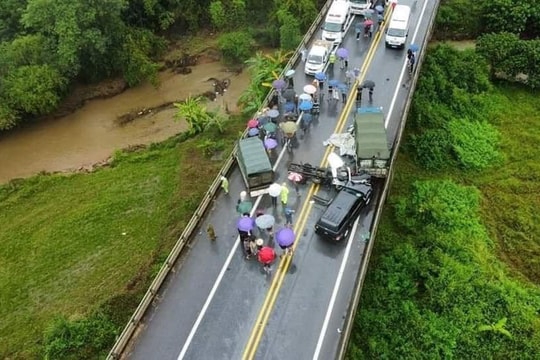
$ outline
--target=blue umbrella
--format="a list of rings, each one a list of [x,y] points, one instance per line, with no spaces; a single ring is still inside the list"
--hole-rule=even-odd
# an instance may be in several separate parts
[[[384,7],[380,5],[377,5],[375,8],[375,10],[379,13],[383,13],[384,11]]]
[[[348,58],[348,50],[345,48],[338,48],[336,52],[336,55],[341,58]]]
[[[275,109],[270,109],[272,110],[268,110],[267,115],[271,118],[277,118],[279,115],[279,111]]]
[[[314,75],[314,76],[317,80],[324,81],[326,78],[326,74],[322,72],[319,72]]]
[[[299,110],[304,111],[311,110],[313,107],[313,103],[308,101],[302,101],[299,106]]]
[[[248,136],[257,136],[259,133],[259,129],[257,128],[250,128],[248,131]]]
[[[288,102],[284,104],[284,108],[285,112],[293,112],[295,109],[295,104],[291,102]]]
[[[338,86],[339,82],[338,80],[333,79],[328,81],[328,85],[334,87],[334,86]]]
[[[285,88],[286,87],[286,83],[285,80],[281,79],[278,79],[273,81],[272,86],[275,89],[280,90]]]
[[[419,50],[419,46],[415,44],[410,44],[409,49],[413,52],[417,52]]]
[[[295,240],[295,235],[292,229],[288,228],[282,228],[276,233],[275,238],[278,244],[282,247],[288,247],[292,246]]]
[[[237,222],[237,227],[239,231],[241,231],[248,232],[252,230],[254,226],[254,222],[252,218],[248,216],[242,216]]]

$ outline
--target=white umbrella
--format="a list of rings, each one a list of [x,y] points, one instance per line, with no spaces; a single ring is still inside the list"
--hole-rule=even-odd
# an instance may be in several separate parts
[[[299,100],[302,101],[312,101],[312,99],[311,95],[307,94],[304,93],[299,96]]]
[[[317,90],[317,89],[314,85],[308,84],[309,85],[305,85],[303,89],[305,93],[310,94],[314,94]]]
[[[270,185],[268,189],[268,194],[273,197],[277,197],[280,195],[281,191],[281,185],[276,183],[274,183]]]

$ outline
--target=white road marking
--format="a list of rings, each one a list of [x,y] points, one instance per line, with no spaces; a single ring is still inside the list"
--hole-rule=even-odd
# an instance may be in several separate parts
[[[313,357],[313,360],[318,360],[326,334],[331,316],[334,308],[336,299],[340,288],[343,275],[348,259],[352,243],[351,239],[354,239],[359,221],[359,216],[355,222],[352,229],[345,252],[330,300],[327,311]],[[398,92],[401,86],[401,82],[403,77],[407,62],[405,62],[403,66],[399,81],[396,85],[396,88],[392,100],[388,116],[385,125],[387,128],[387,124],[391,116]],[[425,2],[412,39],[410,43],[414,43],[418,33],[421,23],[423,19],[428,0],[425,1]]]
[[[343,260],[340,267],[333,291],[324,320],[315,351],[313,357],[314,360],[318,359],[320,354],[330,319],[341,284],[343,276],[349,256],[353,241],[356,232],[360,217],[358,217],[354,223],[350,236],[348,239],[348,243],[345,252]]]
[[[388,122],[390,121],[394,107],[397,97],[398,92],[401,86],[407,65],[407,59],[405,58],[402,68],[398,83],[395,89],[388,113],[385,123],[385,127],[388,128]],[[418,33],[421,22],[424,16],[425,11],[429,0],[425,0],[420,16],[420,19],[418,20],[416,28],[412,38],[411,43],[415,43],[416,38]]]

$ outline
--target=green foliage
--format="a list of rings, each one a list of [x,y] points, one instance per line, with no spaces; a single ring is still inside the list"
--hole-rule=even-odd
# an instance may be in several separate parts
[[[279,19],[279,12],[286,12],[292,15],[295,19],[298,19],[300,27],[300,31],[303,33],[310,27],[313,21],[317,16],[318,12],[315,1],[311,0],[274,0],[275,7],[275,11],[274,15],[271,19],[275,20]]]
[[[525,84],[534,89],[540,87],[540,40],[520,40],[517,35],[509,33],[501,33],[497,34],[488,34],[479,38],[477,42],[477,51],[486,58],[490,65],[492,77],[502,77],[510,80],[514,80],[519,76],[526,76]]]
[[[280,45],[281,49],[286,50],[292,50],[296,49],[302,38],[302,34],[300,30],[300,22],[290,13],[284,10],[280,10],[277,15],[280,23]]]
[[[452,139],[452,148],[455,155],[460,166],[467,170],[482,170],[491,166],[502,163],[502,156],[499,151],[499,131],[487,122],[477,122],[466,119],[454,119],[448,125],[448,129]]]
[[[60,100],[59,93],[64,90],[66,81],[55,69],[48,65],[30,65],[28,66],[22,66],[9,73],[2,83],[3,87],[3,96],[7,101],[10,108],[23,112],[35,115],[40,115],[45,114],[55,109]]]
[[[129,29],[123,44],[123,48],[121,60],[121,64],[123,76],[129,86],[134,86],[146,81],[150,81],[154,86],[158,86],[158,65],[152,61],[148,54],[159,53],[164,47],[164,43],[149,31],[140,29]]]
[[[115,340],[118,330],[108,317],[101,313],[94,313],[87,318],[71,321],[63,317],[57,318],[46,331],[44,336],[45,350],[45,359],[80,359],[93,357],[93,355],[111,347]]]
[[[395,213],[385,212],[377,239],[376,252],[363,290],[360,310],[355,321],[355,328],[349,348],[349,359],[396,358],[418,359],[463,358],[518,358],[533,359],[540,349],[537,332],[539,328],[536,312],[540,303],[540,292],[508,278],[500,269],[500,265],[490,252],[491,244],[478,216],[479,194],[474,188],[461,186],[449,181],[414,181],[411,189],[395,203]],[[402,181],[411,183],[417,174],[410,173]],[[514,334],[510,342],[504,335]]]
[[[205,98],[199,97],[189,97],[181,103],[175,103],[174,105],[178,110],[175,116],[176,119],[185,119],[189,126],[188,134],[193,135],[197,134],[209,129],[214,129],[219,133],[223,133],[225,129],[224,126],[226,119],[220,114],[208,111],[205,106],[201,105]]]
[[[426,227],[433,227],[443,233],[452,233],[461,229],[467,228],[476,217],[476,213],[478,205],[479,195],[477,191],[472,188],[462,187],[450,181],[420,181],[413,183],[410,195],[406,198],[402,198],[396,205],[396,218],[399,225],[414,233],[421,234]]]
[[[210,3],[209,11],[212,23],[216,29],[220,31],[236,29],[246,24],[247,20],[246,8],[246,4],[244,0],[215,0]]]
[[[219,48],[223,55],[225,61],[232,63],[243,63],[247,59],[248,59],[252,52],[255,44],[253,39],[250,34],[242,31],[238,31],[225,34],[220,36],[218,40],[218,44]]]
[[[238,102],[242,107],[242,112],[246,115],[251,115],[260,109],[263,104],[263,102],[269,91],[273,80],[277,79],[286,64],[291,53],[279,50],[272,55],[264,54],[258,51],[255,56],[246,61],[251,77],[251,82],[248,88],[241,95]]]
[[[3,130],[8,130],[16,126],[20,118],[19,119],[19,114],[14,110],[4,103],[0,103],[0,131]]]
[[[422,167],[428,170],[441,170],[450,167],[456,163],[451,155],[451,142],[446,129],[442,128],[440,129],[429,129],[417,135],[413,134],[408,140],[410,150],[414,156],[417,163],[422,164]]]
[[[483,31],[486,33],[503,32],[509,32],[517,34],[522,33],[525,29],[530,16],[535,11],[540,10],[540,6],[532,3],[515,0],[494,0],[490,1],[482,1],[482,15],[481,20],[483,27]]]
[[[454,0],[443,0],[439,8],[437,15],[434,33],[434,38],[442,40],[453,40],[472,39],[477,37],[480,33],[480,24],[478,20],[480,16],[482,8],[482,1]]]

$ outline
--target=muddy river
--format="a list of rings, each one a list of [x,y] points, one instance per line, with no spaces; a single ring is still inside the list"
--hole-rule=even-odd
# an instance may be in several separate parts
[[[191,94],[196,95],[213,89],[212,83],[207,81],[211,76],[218,79],[231,78],[231,86],[223,96],[219,96],[215,102],[208,102],[208,109],[227,105],[230,111],[236,110],[236,101],[249,82],[249,77],[246,71],[238,75],[226,72],[222,64],[215,62],[195,66],[192,73],[187,75],[175,74],[169,71],[160,74],[161,85],[157,89],[148,84],[131,89],[113,97],[88,101],[82,108],[65,117],[42,121],[0,136],[0,184],[15,178],[27,177],[43,171],[51,172],[72,170],[90,166],[109,157],[115,150],[132,145],[149,143],[162,141],[186,129],[186,122],[174,120],[175,109],[168,109],[140,117],[124,125],[118,123],[117,118],[136,109],[155,107],[168,102],[183,100]]]

